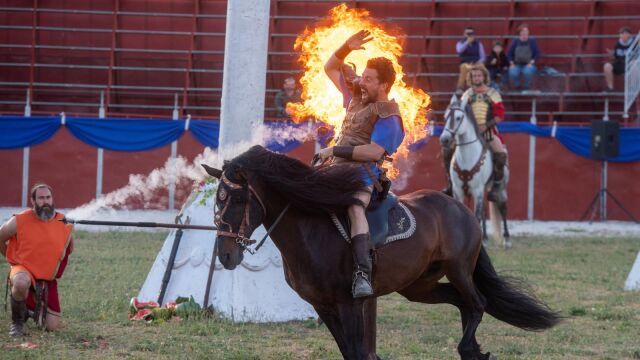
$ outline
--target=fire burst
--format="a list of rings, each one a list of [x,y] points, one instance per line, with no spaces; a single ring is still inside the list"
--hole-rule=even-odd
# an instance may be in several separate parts
[[[409,87],[403,80],[404,73],[399,61],[403,49],[397,36],[391,35],[381,25],[370,18],[367,9],[350,9],[344,3],[330,10],[328,17],[320,21],[313,30],[307,29],[296,39],[294,50],[301,52],[299,62],[304,66],[305,72],[300,81],[303,88],[302,94],[303,102],[299,104],[289,104],[294,111],[294,118],[300,120],[311,117],[333,126],[339,130],[345,115],[341,94],[324,72],[324,65],[336,49],[355,33],[363,29],[369,30],[374,39],[364,45],[365,49],[351,52],[345,59],[345,63],[354,63],[359,74],[366,66],[367,60],[374,57],[386,57],[392,61],[397,75],[389,97],[395,99],[399,105],[405,131],[405,138],[397,153],[404,156],[408,154],[408,146],[427,136],[427,126],[426,110],[430,103],[430,97],[422,90]]]

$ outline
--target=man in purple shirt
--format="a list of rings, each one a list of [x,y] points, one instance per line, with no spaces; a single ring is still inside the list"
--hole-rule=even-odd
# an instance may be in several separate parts
[[[466,85],[467,75],[471,67],[476,64],[483,64],[485,60],[485,52],[482,43],[475,38],[475,32],[473,27],[467,26],[464,31],[464,38],[456,43],[456,51],[460,59],[460,72],[457,84],[456,94],[461,95]]]
[[[398,105],[393,99],[389,100],[388,94],[396,79],[396,74],[391,60],[381,57],[369,59],[365,69],[359,78],[354,69],[344,63],[344,59],[351,51],[363,49],[363,45],[372,39],[368,31],[362,30],[349,38],[329,59],[325,65],[325,72],[337,88],[342,92],[347,112],[335,145],[322,149],[319,154],[322,160],[332,158],[334,163],[348,162],[360,165],[356,169],[361,172],[364,187],[356,196],[363,204],[348,207],[348,214],[350,221],[351,239],[354,267],[352,293],[355,298],[368,296],[373,294],[371,279],[372,262],[370,257],[371,247],[369,229],[365,214],[365,210],[370,202],[373,190],[382,191],[379,179],[381,172],[380,166],[386,158],[396,152],[404,138],[404,133]]]

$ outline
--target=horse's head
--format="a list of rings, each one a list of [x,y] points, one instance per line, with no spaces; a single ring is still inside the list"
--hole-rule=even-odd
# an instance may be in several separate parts
[[[451,101],[445,112],[445,124],[442,133],[440,137],[440,141],[443,146],[450,146],[452,142],[456,139],[464,141],[465,136],[475,131],[472,124],[467,115],[467,101],[460,101],[455,94],[451,97]]]
[[[265,215],[265,208],[263,202],[250,183],[250,174],[236,165],[225,164],[222,170],[212,168],[202,164],[207,173],[216,178],[220,179],[215,199],[214,222],[218,229],[216,239],[217,252],[219,260],[226,269],[231,270],[242,262],[244,250],[253,242],[250,238],[253,232],[261,223]]]

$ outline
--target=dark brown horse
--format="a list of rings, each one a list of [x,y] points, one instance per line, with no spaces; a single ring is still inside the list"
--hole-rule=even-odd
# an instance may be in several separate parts
[[[458,351],[462,359],[488,359],[490,355],[481,353],[475,334],[484,312],[510,324],[528,330],[542,330],[554,326],[561,318],[545,305],[510,281],[497,275],[481,243],[481,230],[472,213],[462,204],[437,192],[423,190],[402,196],[400,200],[412,211],[417,221],[417,229],[412,237],[385,245],[376,251],[373,281],[375,296],[367,298],[353,299],[351,294],[352,254],[348,244],[335,228],[327,212],[344,213],[346,207],[356,201],[352,195],[362,186],[358,173],[349,164],[314,169],[297,160],[255,146],[226,164],[222,170],[205,167],[210,175],[221,179],[216,196],[217,251],[219,259],[226,269],[233,270],[241,261],[253,230],[262,223],[266,228],[270,228],[289,203],[289,208],[270,236],[282,255],[286,281],[301,297],[312,305],[329,329],[345,359],[376,359],[376,298],[396,291],[411,301],[433,304],[444,303],[452,304],[460,310],[463,332]],[[445,275],[450,282],[439,282]]]

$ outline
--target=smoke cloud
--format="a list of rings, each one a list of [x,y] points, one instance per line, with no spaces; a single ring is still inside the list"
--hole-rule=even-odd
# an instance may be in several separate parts
[[[306,128],[287,126],[270,127],[262,125],[250,132],[252,136],[250,140],[242,142],[237,142],[230,146],[226,146],[221,152],[207,148],[191,162],[181,156],[166,161],[162,167],[155,169],[146,175],[140,174],[130,174],[128,184],[99,198],[70,211],[67,216],[73,219],[90,219],[98,215],[103,217],[107,214],[115,214],[115,208],[124,209],[132,202],[141,203],[144,208],[154,208],[162,200],[158,195],[159,190],[167,189],[172,184],[178,184],[186,181],[197,185],[208,176],[200,164],[206,164],[217,168],[221,168],[225,160],[229,160],[245,151],[253,145],[258,144],[264,145],[271,143],[283,144],[288,141],[296,140],[302,142],[309,139],[311,127]]]

